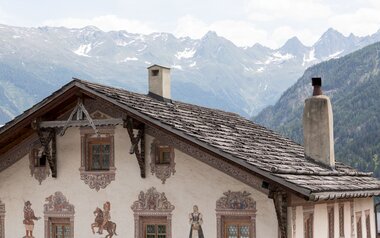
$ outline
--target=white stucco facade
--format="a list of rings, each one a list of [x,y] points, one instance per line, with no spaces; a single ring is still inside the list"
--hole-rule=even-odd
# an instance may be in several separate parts
[[[63,193],[71,204],[75,205],[74,230],[74,238],[101,237],[97,234],[93,235],[90,226],[94,221],[94,211],[96,207],[102,207],[107,200],[111,202],[111,220],[117,224],[118,237],[133,238],[135,233],[134,228],[134,216],[130,206],[138,199],[139,191],[145,191],[154,186],[158,192],[165,192],[167,199],[175,208],[172,213],[172,238],[188,237],[190,228],[188,218],[194,204],[198,206],[200,211],[203,215],[203,230],[205,237],[216,237],[216,202],[226,191],[248,191],[256,203],[256,237],[278,237],[277,220],[273,202],[267,195],[207,165],[176,149],[175,153],[176,173],[166,180],[165,184],[154,175],[150,174],[150,149],[153,138],[146,134],[146,169],[147,175],[146,179],[141,178],[138,164],[135,155],[130,155],[129,151],[131,143],[126,129],[117,125],[114,136],[116,178],[105,188],[98,191],[91,189],[80,179],[81,153],[81,143],[80,130],[76,128],[69,128],[63,137],[57,136],[57,178],[48,177],[40,186],[36,179],[30,176],[29,161],[29,155],[25,156],[15,164],[0,173],[0,199],[5,205],[6,212],[5,219],[5,238],[22,237],[26,234],[23,222],[23,210],[24,202],[30,200],[36,216],[43,218],[35,222],[34,237],[44,238],[44,218],[43,207],[45,203],[45,198],[59,191]]]

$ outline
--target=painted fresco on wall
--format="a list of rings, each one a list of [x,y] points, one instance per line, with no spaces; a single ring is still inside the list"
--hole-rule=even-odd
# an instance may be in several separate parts
[[[23,223],[25,226],[26,232],[26,236],[23,237],[26,238],[34,238],[33,234],[34,226],[34,220],[38,220],[42,218],[38,217],[36,217],[32,208],[31,209],[31,205],[32,205],[30,201],[26,201],[24,205],[24,218]]]
[[[190,233],[189,238],[204,238],[202,227],[203,221],[203,217],[201,213],[200,213],[197,205],[194,205],[193,208],[193,212],[189,214],[189,222],[191,226],[190,229]]]
[[[95,222],[91,224],[91,228],[94,235],[95,233],[95,229],[93,228],[98,228],[97,234],[103,234],[104,229],[109,234],[104,237],[107,238],[111,238],[114,236],[112,235],[117,235],[116,230],[116,223],[112,222],[111,220],[111,216],[110,212],[111,208],[111,204],[108,200],[107,202],[103,204],[103,210],[98,207],[96,208],[94,212],[95,218]]]

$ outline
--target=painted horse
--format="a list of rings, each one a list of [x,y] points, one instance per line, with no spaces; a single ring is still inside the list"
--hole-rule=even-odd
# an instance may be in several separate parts
[[[98,229],[97,233],[101,234],[99,232],[100,228],[103,223],[104,219],[103,214],[103,212],[98,206],[94,212],[95,218],[95,222],[91,224],[91,228],[94,235],[95,233],[95,232],[94,228],[97,227]],[[104,225],[103,230],[105,230],[109,233],[108,234],[105,238],[111,238],[114,236],[112,235],[117,235],[116,230],[116,223],[112,222],[113,221],[109,221]]]

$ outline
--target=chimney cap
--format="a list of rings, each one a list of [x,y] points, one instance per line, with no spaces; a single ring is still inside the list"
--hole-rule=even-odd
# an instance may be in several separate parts
[[[321,77],[313,77],[312,80],[312,86],[322,86],[322,82]]]

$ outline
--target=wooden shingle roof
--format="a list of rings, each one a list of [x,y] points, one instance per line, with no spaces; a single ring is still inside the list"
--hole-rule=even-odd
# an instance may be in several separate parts
[[[334,170],[326,166],[304,156],[304,150],[302,146],[266,128],[256,124],[236,114],[189,104],[177,101],[166,102],[155,99],[146,95],[131,92],[121,89],[76,79],[59,90],[64,90],[72,85],[95,94],[110,102],[184,138],[193,141],[199,145],[245,167],[254,173],[273,181],[280,183],[292,190],[297,190],[312,200],[358,197],[366,197],[380,194],[380,182],[369,173],[359,172],[352,168],[341,163],[337,162]],[[27,112],[0,128],[0,135],[20,119]],[[34,110],[41,105],[37,104],[30,110]]]

